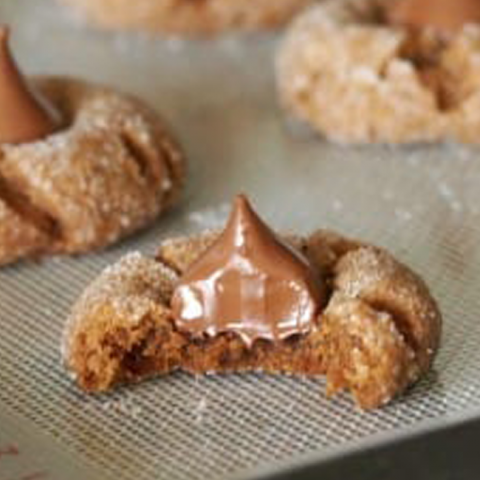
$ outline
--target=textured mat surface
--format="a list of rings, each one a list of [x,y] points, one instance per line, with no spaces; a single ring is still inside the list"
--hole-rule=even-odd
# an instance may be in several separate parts
[[[276,107],[272,67],[276,38],[232,39],[194,44],[123,36],[112,36],[90,31],[53,2],[45,0],[3,0],[0,5],[0,18],[14,25],[16,50],[23,66],[33,72],[67,73],[118,85],[150,101],[178,132],[190,159],[190,181],[182,204],[149,230],[104,253],[77,258],[58,258],[1,269],[0,276],[0,442],[8,443],[6,421],[11,411],[51,442],[51,449],[63,450],[101,473],[103,478],[130,479],[221,479],[233,476],[252,478],[257,469],[298,460],[304,454],[322,454],[361,442],[380,432],[394,435],[406,428],[417,429],[429,418],[440,424],[453,413],[480,408],[480,348],[480,295],[480,150],[450,145],[403,148],[369,147],[350,149],[330,145],[300,129],[293,128]],[[363,413],[356,410],[346,395],[329,402],[324,396],[322,381],[256,375],[200,378],[179,374],[99,397],[88,397],[77,391],[60,364],[59,346],[63,323],[72,302],[101,269],[131,249],[153,252],[161,238],[223,224],[230,198],[240,190],[248,192],[261,212],[279,229],[305,232],[324,226],[383,245],[424,275],[441,304],[445,317],[444,342],[433,373],[404,398],[380,411]],[[0,479],[14,477],[0,458]]]

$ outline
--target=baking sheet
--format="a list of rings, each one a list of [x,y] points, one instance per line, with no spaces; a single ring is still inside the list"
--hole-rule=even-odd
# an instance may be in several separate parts
[[[479,336],[480,286],[480,149],[449,145],[394,148],[381,146],[353,148],[331,145],[290,123],[278,109],[274,89],[273,56],[279,37],[226,38],[212,42],[188,42],[152,39],[134,35],[110,35],[89,30],[75,17],[49,0],[1,0],[0,20],[11,23],[15,30],[14,45],[21,65],[33,73],[63,73],[112,84],[143,97],[162,113],[180,137],[190,161],[190,179],[182,203],[150,229],[105,252],[77,258],[54,258],[41,263],[21,264],[0,270],[0,451],[12,443],[29,451],[20,464],[29,473],[37,470],[36,458],[48,459],[38,467],[48,472],[46,478],[74,478],[201,479],[254,478],[260,472],[301,461],[359,448],[381,435],[382,441],[400,434],[408,435],[428,425],[436,429],[454,416],[480,413]],[[434,371],[406,397],[376,412],[358,412],[346,395],[327,401],[321,381],[251,374],[201,378],[177,374],[102,396],[84,396],[71,382],[61,366],[59,348],[63,322],[74,299],[101,270],[129,250],[154,251],[160,239],[221,225],[228,212],[228,201],[240,190],[248,193],[264,216],[280,230],[306,232],[325,226],[387,247],[423,275],[439,300],[445,317],[444,341]],[[9,480],[28,475],[0,456],[0,480]],[[76,461],[84,470],[66,467]]]

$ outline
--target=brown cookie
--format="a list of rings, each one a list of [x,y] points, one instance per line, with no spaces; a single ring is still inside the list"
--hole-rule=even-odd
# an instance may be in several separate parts
[[[148,224],[175,201],[183,184],[184,160],[177,146],[156,114],[137,99],[108,88],[69,78],[44,77],[32,79],[32,83],[62,114],[63,124],[56,132],[40,140],[14,144],[0,144],[0,265],[23,258],[54,253],[76,253],[104,247]]]
[[[131,30],[155,33],[197,35],[207,34],[214,34],[230,30],[259,30],[277,27],[287,22],[296,12],[314,0],[204,0],[200,1],[166,0],[62,0],[63,3],[71,4],[89,20],[102,27],[113,30]]]
[[[177,369],[195,373],[258,371],[316,376],[327,375],[329,393],[350,389],[361,408],[374,408],[386,403],[428,372],[438,348],[441,329],[441,315],[425,284],[419,277],[384,250],[347,239],[331,232],[319,231],[306,238],[286,239],[292,248],[306,256],[328,285],[326,304],[307,334],[293,336],[277,342],[258,340],[249,349],[234,332],[227,332],[211,337],[193,338],[176,328],[170,302],[180,276],[218,237],[218,232],[167,241],[161,245],[157,258],[150,258],[137,253],[130,254],[102,273],[87,289],[74,307],[65,329],[63,354],[67,366],[83,389],[90,392],[106,391],[121,382],[135,382],[154,375],[165,374]]]
[[[277,64],[278,89],[282,105],[295,116],[309,123],[319,132],[334,141],[350,143],[407,143],[425,141],[431,142],[451,139],[468,143],[479,143],[480,119],[480,65],[477,60],[479,54],[480,24],[469,24],[447,35],[431,29],[414,29],[389,23],[388,8],[393,3],[388,0],[329,0],[320,5],[314,6],[295,20],[280,49]]]

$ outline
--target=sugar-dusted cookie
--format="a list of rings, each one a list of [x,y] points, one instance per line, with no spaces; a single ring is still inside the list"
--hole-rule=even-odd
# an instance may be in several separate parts
[[[74,307],[65,329],[63,352],[65,363],[83,389],[90,392],[106,391],[119,383],[132,382],[180,369],[197,374],[254,371],[327,377],[329,394],[350,389],[361,408],[373,408],[385,404],[415,382],[429,370],[439,345],[441,326],[441,315],[423,280],[383,249],[347,239],[331,232],[319,231],[307,237],[278,237],[258,217],[244,197],[239,197],[225,230],[165,241],[161,246],[156,259],[133,252],[106,270],[88,287]]]
[[[0,30],[0,167],[0,265],[26,257],[35,257],[51,253],[76,253],[104,247],[150,223],[176,199],[183,183],[184,160],[177,146],[156,114],[140,101],[113,89],[66,77],[41,77],[26,79],[22,77],[8,51],[6,27]]]
[[[307,122],[328,138],[340,142],[364,143],[373,142],[394,143],[429,142],[453,139],[460,142],[475,143],[480,142],[480,64],[477,59],[480,53],[480,4],[475,0],[328,0],[309,9],[295,20],[280,49],[277,64],[278,87],[282,105],[295,116]]]
[[[314,0],[205,0],[198,1],[168,0],[60,0],[64,3],[71,4],[88,19],[99,26],[113,30],[131,30],[155,33],[184,35],[213,34],[231,30],[259,30],[277,27],[285,23],[299,10]]]

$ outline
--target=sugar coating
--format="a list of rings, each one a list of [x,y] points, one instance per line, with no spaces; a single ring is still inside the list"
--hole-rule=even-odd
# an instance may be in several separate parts
[[[139,101],[129,96],[107,88],[68,78],[35,78],[34,83],[63,113],[64,124],[60,130],[47,138],[25,144],[0,146],[0,183],[4,188],[0,189],[0,225],[5,225],[9,232],[0,231],[0,264],[13,261],[24,256],[54,252],[75,253],[106,246],[150,222],[175,200],[182,185],[184,162],[179,150],[156,115]]]
[[[118,263],[106,268],[85,292],[77,303],[65,327],[64,342],[62,346],[62,355],[66,356],[71,349],[71,342],[82,327],[82,323],[86,316],[95,315],[97,308],[102,305],[109,304],[115,313],[118,327],[119,321],[123,321],[128,328],[134,328],[144,316],[157,306],[166,305],[173,292],[173,285],[177,280],[177,276],[174,271],[160,263],[137,252],[132,252],[123,257]]]
[[[319,231],[307,237],[284,237],[292,246],[305,254],[327,284],[330,291],[326,305],[307,334],[280,342],[257,342],[250,349],[232,332],[196,340],[176,329],[169,303],[178,278],[215,240],[219,233],[214,231],[195,236],[168,240],[160,246],[156,259],[147,258],[137,253],[129,255],[107,270],[89,286],[75,306],[66,326],[63,356],[68,369],[74,372],[80,386],[88,391],[106,391],[118,383],[136,381],[154,375],[181,369],[197,374],[238,371],[258,371],[311,376],[326,375],[330,395],[346,388],[351,391],[360,407],[373,408],[387,403],[428,371],[438,348],[441,329],[441,315],[424,282],[414,273],[384,250],[345,238],[333,232]]]
[[[461,32],[445,41],[426,30],[416,39],[405,29],[389,26],[378,14],[389,5],[389,0],[328,0],[309,9],[294,21],[280,49],[277,60],[277,72],[279,95],[285,108],[333,141],[360,143],[376,142],[389,143],[405,143],[451,139],[469,143],[478,143],[480,127],[480,27],[467,25]]]
[[[135,30],[156,33],[197,35],[202,34],[212,34],[230,30],[255,30],[276,27],[285,23],[293,14],[314,0],[234,0],[207,0],[191,2],[180,0],[62,0],[62,3],[71,4],[85,17],[101,27],[114,30]]]

